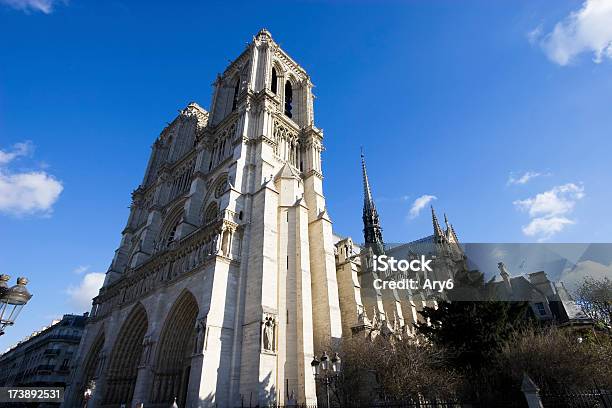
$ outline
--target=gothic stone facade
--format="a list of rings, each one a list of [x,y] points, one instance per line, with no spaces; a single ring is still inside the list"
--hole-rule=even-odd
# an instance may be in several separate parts
[[[96,383],[90,408],[127,406],[168,407],[176,397],[179,407],[227,407],[287,402],[291,394],[300,403],[314,404],[318,400],[310,365],[313,356],[334,347],[342,336],[369,330],[406,331],[410,321],[402,315],[402,301],[416,320],[417,301],[396,298],[397,294],[370,293],[370,275],[363,274],[350,237],[340,240],[332,232],[332,224],[326,210],[321,162],[323,132],[314,125],[312,84],[306,72],[274,42],[267,30],[261,30],[245,50],[216,80],[210,112],[191,102],[155,141],[142,184],[133,193],[130,213],[121,241],[98,296],[94,299],[90,318],[81,343],[65,407],[83,406],[82,396],[87,384]]]
[[[310,366],[315,351],[342,337],[331,220],[327,215],[322,186],[321,156],[323,132],[314,125],[312,84],[307,73],[262,30],[216,80],[210,113],[191,102],[156,140],[142,184],[134,191],[130,214],[122,239],[98,296],[94,299],[90,321],[80,347],[78,362],[66,406],[78,406],[85,386],[94,379],[96,387],[90,407],[114,406],[169,406],[177,396],[179,406],[238,406],[244,403],[283,402],[291,391],[300,402],[316,403],[315,386]]]

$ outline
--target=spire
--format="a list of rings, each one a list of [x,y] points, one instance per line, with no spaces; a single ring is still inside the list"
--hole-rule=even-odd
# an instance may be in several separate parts
[[[436,238],[436,242],[438,242],[442,239],[444,238],[444,234],[440,226],[436,215],[433,206],[431,206],[432,220],[434,232],[434,237]]]
[[[444,233],[446,238],[450,243],[453,239],[452,234],[453,233],[452,229],[452,225],[449,222],[446,213],[444,213],[444,218],[445,228]]]
[[[449,243],[453,243],[458,244],[459,242],[453,226],[448,220],[446,213],[444,215],[444,219],[446,228],[445,232],[445,236]]]
[[[365,157],[362,148],[361,153],[361,158],[364,194],[363,217],[365,245],[370,244],[374,252],[380,254],[384,251],[384,245],[382,235],[382,230],[370,187],[369,181],[366,168]]]
[[[361,153],[362,175],[363,179],[364,199],[364,211],[367,207],[368,210],[375,207],[373,200],[366,168],[365,157],[363,152],[363,148],[361,148]]]

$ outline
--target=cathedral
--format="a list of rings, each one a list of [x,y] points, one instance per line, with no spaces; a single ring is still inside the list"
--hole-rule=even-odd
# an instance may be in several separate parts
[[[130,213],[102,288],[94,299],[63,406],[83,406],[85,390],[92,390],[87,407],[170,407],[174,400],[179,407],[230,407],[288,403],[289,398],[305,404],[317,404],[317,392],[310,365],[314,356],[335,349],[344,335],[412,335],[412,324],[419,319],[417,311],[429,302],[423,294],[374,289],[366,255],[385,253],[405,256],[424,251],[441,255],[436,259],[463,259],[454,229],[447,221],[443,230],[432,209],[433,235],[396,247],[385,246],[363,156],[364,209],[364,247],[334,233],[325,202],[321,161],[324,134],[314,123],[312,83],[308,73],[276,44],[267,30],[262,29],[216,80],[209,112],[192,102],[156,138],[142,182],[133,192]]]

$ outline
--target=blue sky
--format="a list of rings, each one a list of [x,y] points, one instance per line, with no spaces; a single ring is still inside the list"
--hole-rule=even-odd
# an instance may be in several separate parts
[[[212,82],[261,27],[269,28],[276,41],[309,72],[316,86],[315,121],[325,132],[324,173],[328,207],[337,232],[361,239],[361,185],[359,146],[364,146],[371,180],[387,242],[404,242],[430,234],[429,203],[441,213],[447,212],[461,240],[468,242],[610,242],[612,221],[609,215],[612,133],[612,13],[611,0],[551,1],[367,1],[232,3],[160,2],[0,0],[0,272],[28,277],[34,297],[18,321],[0,340],[0,351],[61,313],[80,312],[111,260],[127,218],[131,192],[141,181],[152,143],[164,126],[191,100],[209,107]]]

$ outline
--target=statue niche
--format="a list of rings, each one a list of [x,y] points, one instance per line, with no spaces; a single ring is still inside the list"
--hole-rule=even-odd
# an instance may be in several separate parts
[[[277,324],[275,316],[271,314],[265,313],[262,321],[261,336],[261,345],[262,351],[273,353],[276,352],[276,330]]]

